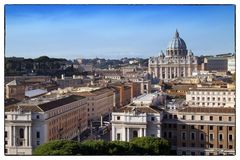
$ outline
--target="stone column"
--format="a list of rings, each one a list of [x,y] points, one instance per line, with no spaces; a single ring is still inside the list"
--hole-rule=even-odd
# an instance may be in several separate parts
[[[172,79],[172,67],[169,67],[170,73],[170,79]]]
[[[16,126],[13,126],[13,146],[16,146]]]
[[[31,137],[32,135],[31,131],[32,127],[30,125],[29,128],[29,146],[32,146],[32,141]]]
[[[160,78],[162,81],[162,67],[160,67]]]
[[[146,128],[143,128],[143,134],[145,138],[146,135]]]
[[[127,134],[126,131],[127,133],[126,128],[125,126],[124,128],[124,132],[123,135],[124,133],[123,138],[124,136],[123,140],[126,141],[127,137],[126,139]]]
[[[174,67],[174,79],[176,76],[176,67]]]
[[[14,145],[12,144],[13,140],[12,141],[13,136],[12,131],[12,126],[10,127],[9,138],[9,142],[10,146]]]
[[[180,69],[181,68],[177,67],[177,77],[180,77]]]
[[[186,66],[184,66],[183,69],[183,77],[186,77]]]
[[[27,130],[27,126],[25,126],[24,129],[24,142],[23,146],[27,146],[27,137],[28,139]]]
[[[158,74],[158,68],[159,67],[155,66],[155,76],[158,77],[159,77]]]
[[[139,129],[138,130],[139,136],[137,137],[143,137],[142,132],[142,128],[141,128]]]
[[[115,139],[115,128],[116,127],[112,126],[112,141],[116,140]]]
[[[165,67],[165,79],[168,79],[168,69],[169,68]]]
[[[127,128],[127,142],[129,142],[130,138],[130,128]]]

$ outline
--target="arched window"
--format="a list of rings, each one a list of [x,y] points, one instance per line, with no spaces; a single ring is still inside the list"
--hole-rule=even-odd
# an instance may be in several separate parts
[[[20,138],[24,138],[24,129],[22,128],[20,128],[19,131]]]
[[[138,131],[134,130],[133,133],[133,138],[138,137]]]

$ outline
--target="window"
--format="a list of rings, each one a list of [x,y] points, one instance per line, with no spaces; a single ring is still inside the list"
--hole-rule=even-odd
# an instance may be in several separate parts
[[[232,131],[232,127],[230,125],[229,130],[230,131]]]
[[[177,128],[177,124],[173,124],[173,128]]]
[[[92,111],[94,111],[94,108],[92,108]]]
[[[210,97],[207,97],[207,100],[210,101]]]
[[[200,135],[200,140],[202,140],[203,142],[204,138],[204,134],[202,132]]]
[[[215,101],[215,97],[213,97],[212,100]]]
[[[7,115],[4,115],[4,118],[7,119]]]
[[[186,118],[186,116],[184,114],[182,118],[184,121]]]
[[[133,138],[138,137],[138,131],[134,130],[133,133]]]
[[[172,132],[169,132],[168,134],[168,138],[172,138]]]
[[[196,118],[192,115],[191,119],[194,120]]]
[[[229,145],[229,149],[233,149],[233,146],[231,145]]]
[[[8,141],[5,141],[5,145],[9,144],[8,143]]]
[[[223,148],[223,145],[219,145],[219,148]]]
[[[224,128],[221,126],[219,126],[219,130],[222,130]]]
[[[219,121],[222,121],[222,116],[219,116]]]
[[[170,119],[172,119],[172,115],[170,113],[169,118]]]
[[[219,141],[222,141],[223,139],[223,135],[221,134],[219,134]]]
[[[182,140],[186,140],[186,133],[184,131],[182,134]]]
[[[203,124],[202,126],[201,124],[200,129],[203,130],[204,128]]]
[[[231,98],[228,98],[228,101],[231,101]]]
[[[210,116],[210,121],[214,120],[213,119],[213,116]]]
[[[89,109],[88,107],[88,111],[89,113]]]
[[[192,100],[195,100],[195,97],[192,97]]]
[[[39,145],[40,145],[40,141],[36,141],[36,144]]]
[[[200,146],[201,148],[205,148],[204,144],[201,143]]]
[[[184,125],[182,125],[182,129],[186,129],[186,126]]]
[[[174,114],[174,119],[178,119],[176,114],[175,116]]]
[[[40,138],[40,132],[38,130],[36,133],[36,138]]]
[[[203,120],[204,120],[204,116],[201,116],[200,119]]]
[[[195,152],[191,152],[191,155],[195,155]]]
[[[200,152],[200,155],[205,155],[205,152]]]
[[[121,137],[120,133],[117,133],[117,140],[121,140],[121,138],[120,135]]]
[[[120,116],[117,116],[117,120],[120,120]]]
[[[155,121],[155,117],[151,117],[151,121]]]
[[[186,143],[182,143],[182,147],[186,147]]]
[[[220,101],[220,97],[218,97],[218,101]]]
[[[232,117],[228,117],[228,121],[232,121]]]
[[[7,153],[8,153],[8,149],[4,149],[4,152]]]
[[[8,136],[8,132],[6,130],[4,133],[5,138],[9,137]]]
[[[213,141],[214,137],[214,135],[213,134],[209,134],[209,140],[212,141]]]
[[[186,155],[186,151],[182,151],[182,155]]]
[[[194,125],[191,125],[191,129],[194,129]]]
[[[229,141],[232,141],[233,139],[233,137],[230,133],[229,135]]]
[[[167,132],[164,132],[164,137],[167,138]]]
[[[191,140],[195,140],[195,133],[191,133]]]
[[[209,126],[209,130],[213,130],[213,126]]]
[[[168,124],[168,128],[171,128],[173,126],[170,124]]]
[[[36,119],[39,119],[40,118],[39,115],[36,115]]]
[[[198,102],[200,99],[200,97],[197,97]]]
[[[191,143],[191,147],[195,147],[195,143]]]
[[[24,138],[24,129],[22,128],[20,128],[19,131],[20,138]]]
[[[202,97],[202,101],[206,100],[205,99],[205,97]]]
[[[213,144],[211,144],[210,143],[209,148],[213,148]]]

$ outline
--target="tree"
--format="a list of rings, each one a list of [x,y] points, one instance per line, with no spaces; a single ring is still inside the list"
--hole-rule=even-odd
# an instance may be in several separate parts
[[[59,140],[55,141],[51,141],[45,144],[39,146],[34,150],[33,155],[75,155],[79,153],[79,146],[78,142],[74,141],[66,140]]]
[[[170,152],[170,146],[167,140],[161,138],[149,137],[144,137],[140,138],[135,138],[129,142],[133,144],[139,149],[140,153],[140,154],[155,155],[168,155]]]
[[[79,153],[83,155],[104,155],[108,154],[108,143],[102,140],[89,140],[85,141],[80,144],[80,148]]]

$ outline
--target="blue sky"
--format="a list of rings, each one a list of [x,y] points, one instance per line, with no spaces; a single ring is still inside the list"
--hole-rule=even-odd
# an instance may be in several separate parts
[[[5,55],[18,57],[35,58],[44,55],[51,57],[58,57],[70,59],[79,58],[93,58],[97,57],[102,58],[140,57],[145,58],[158,55],[161,50],[165,51],[169,43],[173,37],[176,29],[178,29],[181,38],[185,40],[188,49],[191,49],[195,55],[217,54],[222,53],[235,52],[235,42],[234,23],[235,9],[233,5],[187,5],[93,5],[5,5],[6,42]]]

